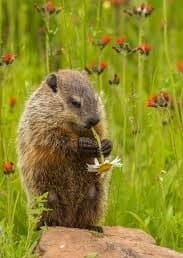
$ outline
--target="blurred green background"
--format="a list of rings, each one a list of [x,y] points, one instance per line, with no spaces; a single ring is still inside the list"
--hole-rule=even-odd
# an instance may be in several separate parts
[[[82,69],[104,61],[109,65],[100,76],[94,73],[90,75],[91,80],[103,99],[106,110],[110,136],[114,144],[113,156],[119,156],[124,164],[122,169],[115,169],[113,173],[109,196],[109,204],[105,224],[141,228],[153,236],[160,245],[170,247],[179,251],[183,251],[183,195],[182,187],[183,183],[183,145],[182,104],[179,105],[179,111],[167,108],[148,108],[146,103],[150,96],[161,91],[168,92],[174,102],[181,103],[183,94],[183,73],[177,69],[177,62],[183,62],[183,31],[182,0],[153,0],[146,2],[147,6],[152,5],[154,10],[151,16],[145,18],[127,15],[123,10],[130,10],[134,6],[139,7],[143,2],[130,0],[126,5],[122,1],[82,0],[53,1],[55,8],[61,7],[61,11],[50,15],[38,12],[38,8],[44,5],[45,1],[0,0],[0,57],[9,54],[16,54],[16,59],[12,64],[0,66],[0,162],[1,169],[0,178],[0,229],[1,257],[30,257],[37,240],[38,234],[34,232],[31,223],[27,218],[25,193],[22,188],[17,167],[16,142],[16,134],[18,122],[26,100],[48,73],[61,68],[69,68]],[[123,36],[133,49],[144,43],[148,44],[152,47],[149,57],[136,53],[128,55],[116,53],[112,47],[117,45],[116,40]],[[15,173],[7,176],[3,172],[3,165],[8,162],[13,162],[15,166]],[[105,36],[111,36],[111,41],[102,50],[94,43],[100,41]],[[115,73],[120,77],[120,84],[111,86],[108,81],[113,79]]]

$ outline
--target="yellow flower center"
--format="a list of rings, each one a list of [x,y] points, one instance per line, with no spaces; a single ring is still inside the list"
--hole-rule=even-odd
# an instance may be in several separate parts
[[[98,173],[103,173],[107,172],[112,168],[112,164],[110,163],[104,163],[100,164],[99,168],[97,170]]]

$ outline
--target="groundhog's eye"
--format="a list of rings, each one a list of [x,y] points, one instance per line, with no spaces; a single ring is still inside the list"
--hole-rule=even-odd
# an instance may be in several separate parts
[[[70,97],[70,102],[74,107],[79,108],[81,107],[81,103],[80,100],[72,97]]]

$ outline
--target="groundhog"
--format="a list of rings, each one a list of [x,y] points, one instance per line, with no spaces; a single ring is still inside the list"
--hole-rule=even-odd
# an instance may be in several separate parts
[[[106,139],[106,127],[105,116],[101,100],[92,87],[84,71],[69,70],[60,70],[51,74],[42,82],[40,87],[35,91],[26,104],[25,110],[21,119],[18,132],[18,142],[19,164],[21,175],[27,194],[29,202],[36,196],[41,195],[48,191],[48,197],[46,206],[49,210],[42,214],[39,225],[58,226],[81,228],[102,231],[102,227],[99,226],[100,220],[104,214],[107,198],[109,176],[107,173],[104,177],[97,173],[92,173],[88,171],[87,164],[93,164],[95,159],[100,155],[99,147],[92,133],[91,129],[93,126],[101,139],[101,149],[104,156],[108,156],[112,149],[112,144],[110,140]]]

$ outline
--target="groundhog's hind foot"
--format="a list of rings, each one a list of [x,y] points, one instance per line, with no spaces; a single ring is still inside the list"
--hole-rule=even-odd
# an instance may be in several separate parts
[[[92,225],[88,226],[85,228],[92,231],[95,231],[99,233],[104,233],[103,228],[101,226],[97,226]]]

